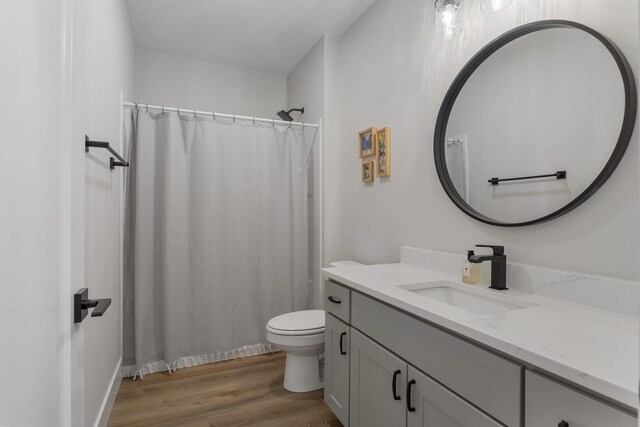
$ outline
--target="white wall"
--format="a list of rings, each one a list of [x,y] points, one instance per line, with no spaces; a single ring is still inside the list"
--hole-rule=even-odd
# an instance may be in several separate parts
[[[316,43],[287,76],[287,108],[294,108],[305,107],[305,112],[300,120],[309,123],[317,123],[319,119],[323,117],[324,109],[324,37]],[[299,116],[294,112],[292,114],[297,121]]]
[[[305,113],[299,120],[308,123],[317,123],[324,116],[324,38],[317,42],[314,46],[287,76],[287,109],[305,107]],[[318,247],[320,228],[319,179],[319,135],[315,135],[315,140],[312,150],[312,160],[309,166],[309,253],[310,258],[309,267],[309,275],[310,285],[314,288],[312,303],[312,307],[322,308],[319,292],[320,273],[319,254]],[[297,113],[292,113],[296,122],[298,119]],[[313,131],[307,133],[310,137],[314,135]]]
[[[624,52],[637,71],[638,53],[638,6],[636,0],[558,2],[551,0],[531,2],[515,0],[509,8],[494,14],[480,13],[478,2],[465,2],[464,33],[460,38],[447,42],[434,38],[434,2],[377,0],[337,42],[337,65],[332,73],[338,101],[330,107],[339,118],[337,139],[327,138],[326,188],[326,208],[331,212],[326,219],[326,262],[348,258],[369,263],[398,261],[400,246],[407,245],[462,254],[476,243],[504,244],[511,261],[586,272],[625,279],[638,279],[637,260],[640,254],[637,231],[640,212],[637,131],[615,174],[591,199],[571,213],[548,223],[516,229],[488,226],[467,217],[451,203],[442,189],[436,174],[432,152],[434,124],[441,100],[455,75],[471,56],[493,38],[518,25],[540,19],[557,18],[570,19],[589,25],[612,39]],[[361,184],[356,142],[358,131],[372,125],[391,127],[392,176],[371,186]]]
[[[85,157],[85,283],[91,298],[112,298],[112,305],[103,318],[87,317],[82,324],[85,336],[85,426],[91,426],[95,424],[106,405],[105,418],[110,411],[108,395],[113,380],[119,381],[119,366],[122,356],[122,294],[121,205],[123,168],[109,169],[109,154],[105,150],[93,149]],[[101,0],[91,0],[86,3],[86,88],[84,125],[86,134],[97,140],[110,142],[118,152],[123,153],[121,142],[121,90],[126,98],[133,99],[134,65],[135,50],[124,0],[107,1]]]
[[[135,102],[143,102],[148,104],[200,110],[277,119],[276,112],[286,107],[287,97],[286,76],[247,68],[222,64],[141,49],[136,49],[135,82],[136,91]]]

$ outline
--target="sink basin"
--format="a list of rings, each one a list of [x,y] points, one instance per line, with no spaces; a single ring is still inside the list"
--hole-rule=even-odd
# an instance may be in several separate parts
[[[503,296],[496,298],[486,295],[479,294],[477,290],[469,291],[460,289],[461,285],[450,282],[440,281],[414,285],[400,286],[411,292],[449,305],[463,310],[483,315],[492,314],[530,307],[535,304],[525,303],[521,301],[515,301],[511,298]]]

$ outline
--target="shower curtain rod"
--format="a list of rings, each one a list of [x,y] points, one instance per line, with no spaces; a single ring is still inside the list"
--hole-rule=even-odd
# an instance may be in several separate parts
[[[236,120],[240,120],[257,122],[292,126],[299,126],[319,129],[319,124],[314,124],[298,122],[290,122],[286,121],[262,118],[238,115],[209,112],[202,111],[160,106],[141,103],[124,102],[124,107],[136,107],[140,108],[164,111],[207,116],[211,116],[215,118],[226,118]]]

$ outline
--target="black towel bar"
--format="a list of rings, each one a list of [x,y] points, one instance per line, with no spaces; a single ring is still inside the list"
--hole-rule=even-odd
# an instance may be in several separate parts
[[[110,157],[110,169],[114,169],[118,166],[121,167],[129,167],[129,163],[122,157],[112,148],[110,146],[109,142],[96,141],[92,141],[89,137],[85,135],[85,152],[89,152],[89,148],[104,148],[108,150],[114,157]]]
[[[566,179],[567,173],[566,171],[557,171],[556,173],[543,175],[527,176],[523,177],[507,178],[502,178],[502,179],[495,177],[488,180],[488,182],[495,186],[499,184],[499,182],[510,181],[522,180],[542,178],[550,177],[554,177],[559,180],[562,179]]]

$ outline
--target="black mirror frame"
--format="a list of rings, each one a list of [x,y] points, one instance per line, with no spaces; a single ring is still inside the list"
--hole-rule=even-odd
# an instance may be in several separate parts
[[[637,91],[633,72],[626,58],[620,49],[608,38],[590,27],[572,21],[562,20],[545,20],[534,22],[517,27],[494,39],[471,58],[454,79],[443,100],[436,121],[434,137],[434,156],[438,177],[445,191],[454,204],[466,214],[481,222],[492,225],[506,227],[516,227],[542,223],[559,217],[571,211],[583,203],[597,191],[613,173],[624,155],[634,131],[637,107]],[[512,41],[531,33],[552,28],[574,28],[588,33],[603,44],[615,60],[623,81],[625,97],[624,115],[620,133],[612,154],[602,170],[590,185],[578,196],[560,209],[537,219],[517,223],[501,222],[486,216],[475,210],[460,196],[451,180],[446,166],[445,147],[446,129],[451,111],[458,96],[467,81],[478,67],[495,52]]]

